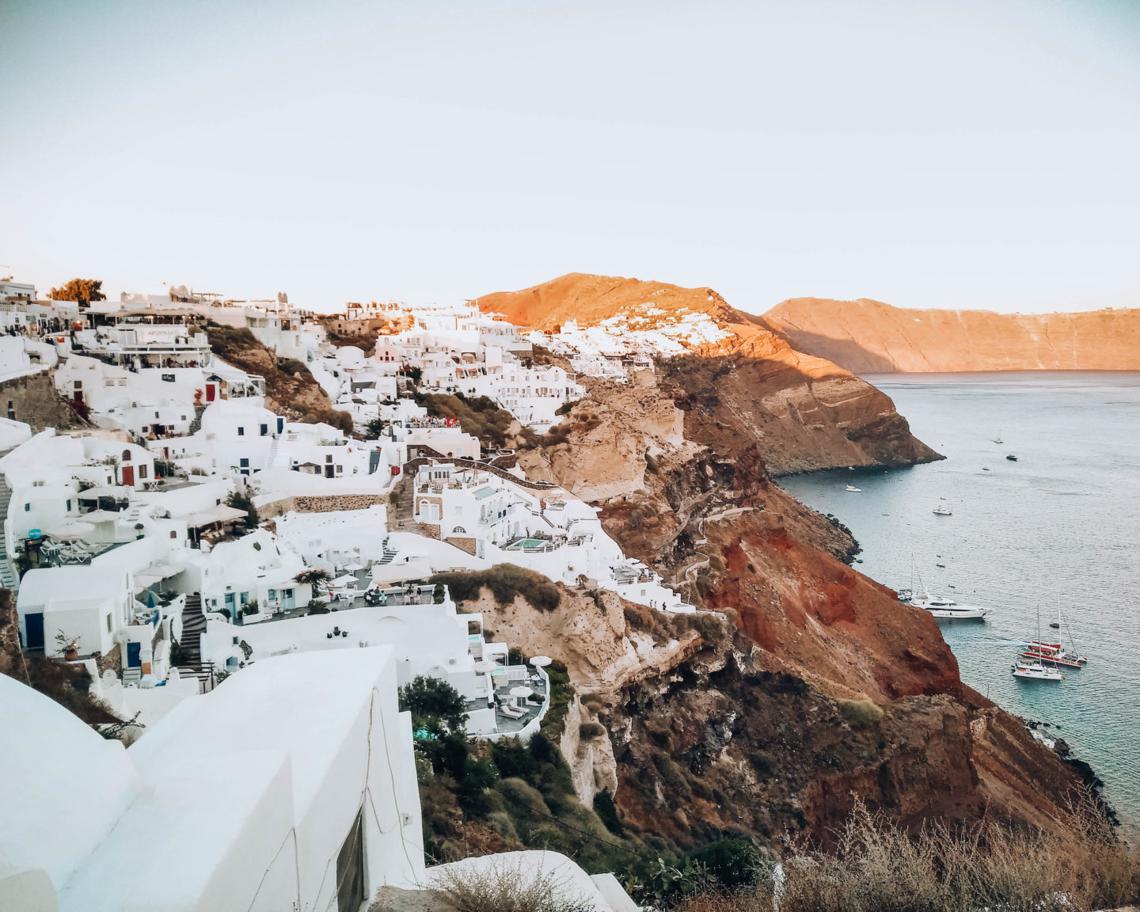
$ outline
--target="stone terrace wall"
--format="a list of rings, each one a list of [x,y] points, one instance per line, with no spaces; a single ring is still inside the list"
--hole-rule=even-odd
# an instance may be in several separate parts
[[[88,426],[56,392],[50,370],[20,377],[0,383],[0,416],[27,423],[35,432],[50,427],[62,429],[80,428]],[[7,407],[12,402],[12,411]]]

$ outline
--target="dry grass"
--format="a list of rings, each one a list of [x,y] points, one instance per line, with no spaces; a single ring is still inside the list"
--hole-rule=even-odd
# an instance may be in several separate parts
[[[1123,905],[1140,899],[1140,854],[1119,840],[1090,802],[1072,809],[1059,833],[1009,826],[990,820],[960,831],[934,824],[913,835],[858,805],[839,835],[835,852],[825,854],[800,848],[784,860],[779,912],[1071,912],[1085,912]],[[705,895],[692,898],[679,907],[685,912],[770,912],[774,907],[773,888],[767,886],[732,895]]]
[[[572,887],[550,874],[526,870],[519,864],[502,862],[482,868],[460,868],[445,871],[439,884],[432,892],[458,912],[591,912],[594,908],[593,903],[577,895]]]

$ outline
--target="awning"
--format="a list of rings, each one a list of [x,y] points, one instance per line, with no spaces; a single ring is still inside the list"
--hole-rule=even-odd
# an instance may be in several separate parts
[[[89,488],[79,492],[77,496],[79,500],[95,500],[106,497],[109,498],[124,499],[128,498],[129,494],[130,488],[125,486],[109,485],[102,485]]]
[[[141,589],[174,576],[183,571],[184,567],[167,563],[160,563],[145,568],[135,574],[136,590]]]
[[[191,528],[199,528],[217,523],[234,521],[246,517],[246,511],[225,505],[220,504],[200,512],[191,514],[186,517],[187,525]]]
[[[66,521],[49,526],[45,526],[41,531],[44,535],[57,540],[72,540],[84,538],[94,532],[94,525],[88,522],[74,521]]]
[[[99,509],[82,514],[81,521],[97,524],[116,521],[124,518],[124,514],[117,512]]]
[[[374,584],[383,585],[412,580],[425,580],[433,575],[433,569],[431,563],[424,557],[414,557],[406,562],[393,562],[386,564],[372,564],[371,577]]]

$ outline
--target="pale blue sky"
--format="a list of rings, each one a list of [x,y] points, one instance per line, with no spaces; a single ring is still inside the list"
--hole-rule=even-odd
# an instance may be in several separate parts
[[[288,291],[296,303],[330,310],[348,299],[448,300],[532,284],[569,271],[598,272],[713,286],[739,308],[759,312],[789,296],[874,297],[900,305],[1035,310],[1140,305],[1140,2],[647,2],[643,3],[441,0],[277,3],[0,1],[0,264],[45,288],[76,274],[103,277],[110,290],[159,290],[163,281],[239,295]]]

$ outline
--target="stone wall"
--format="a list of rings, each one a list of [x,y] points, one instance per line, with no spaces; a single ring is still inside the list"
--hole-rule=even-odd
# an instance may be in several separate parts
[[[346,495],[312,495],[283,498],[257,507],[259,518],[263,520],[292,511],[310,513],[356,510],[362,510],[376,504],[388,504],[388,494]]]
[[[19,377],[0,383],[0,416],[29,424],[35,432],[50,427],[62,429],[78,428],[88,426],[56,392],[51,371],[42,371],[35,374]]]
[[[471,537],[462,537],[452,536],[445,539],[445,542],[456,547],[472,556],[476,556],[476,551],[477,543],[475,538]]]

